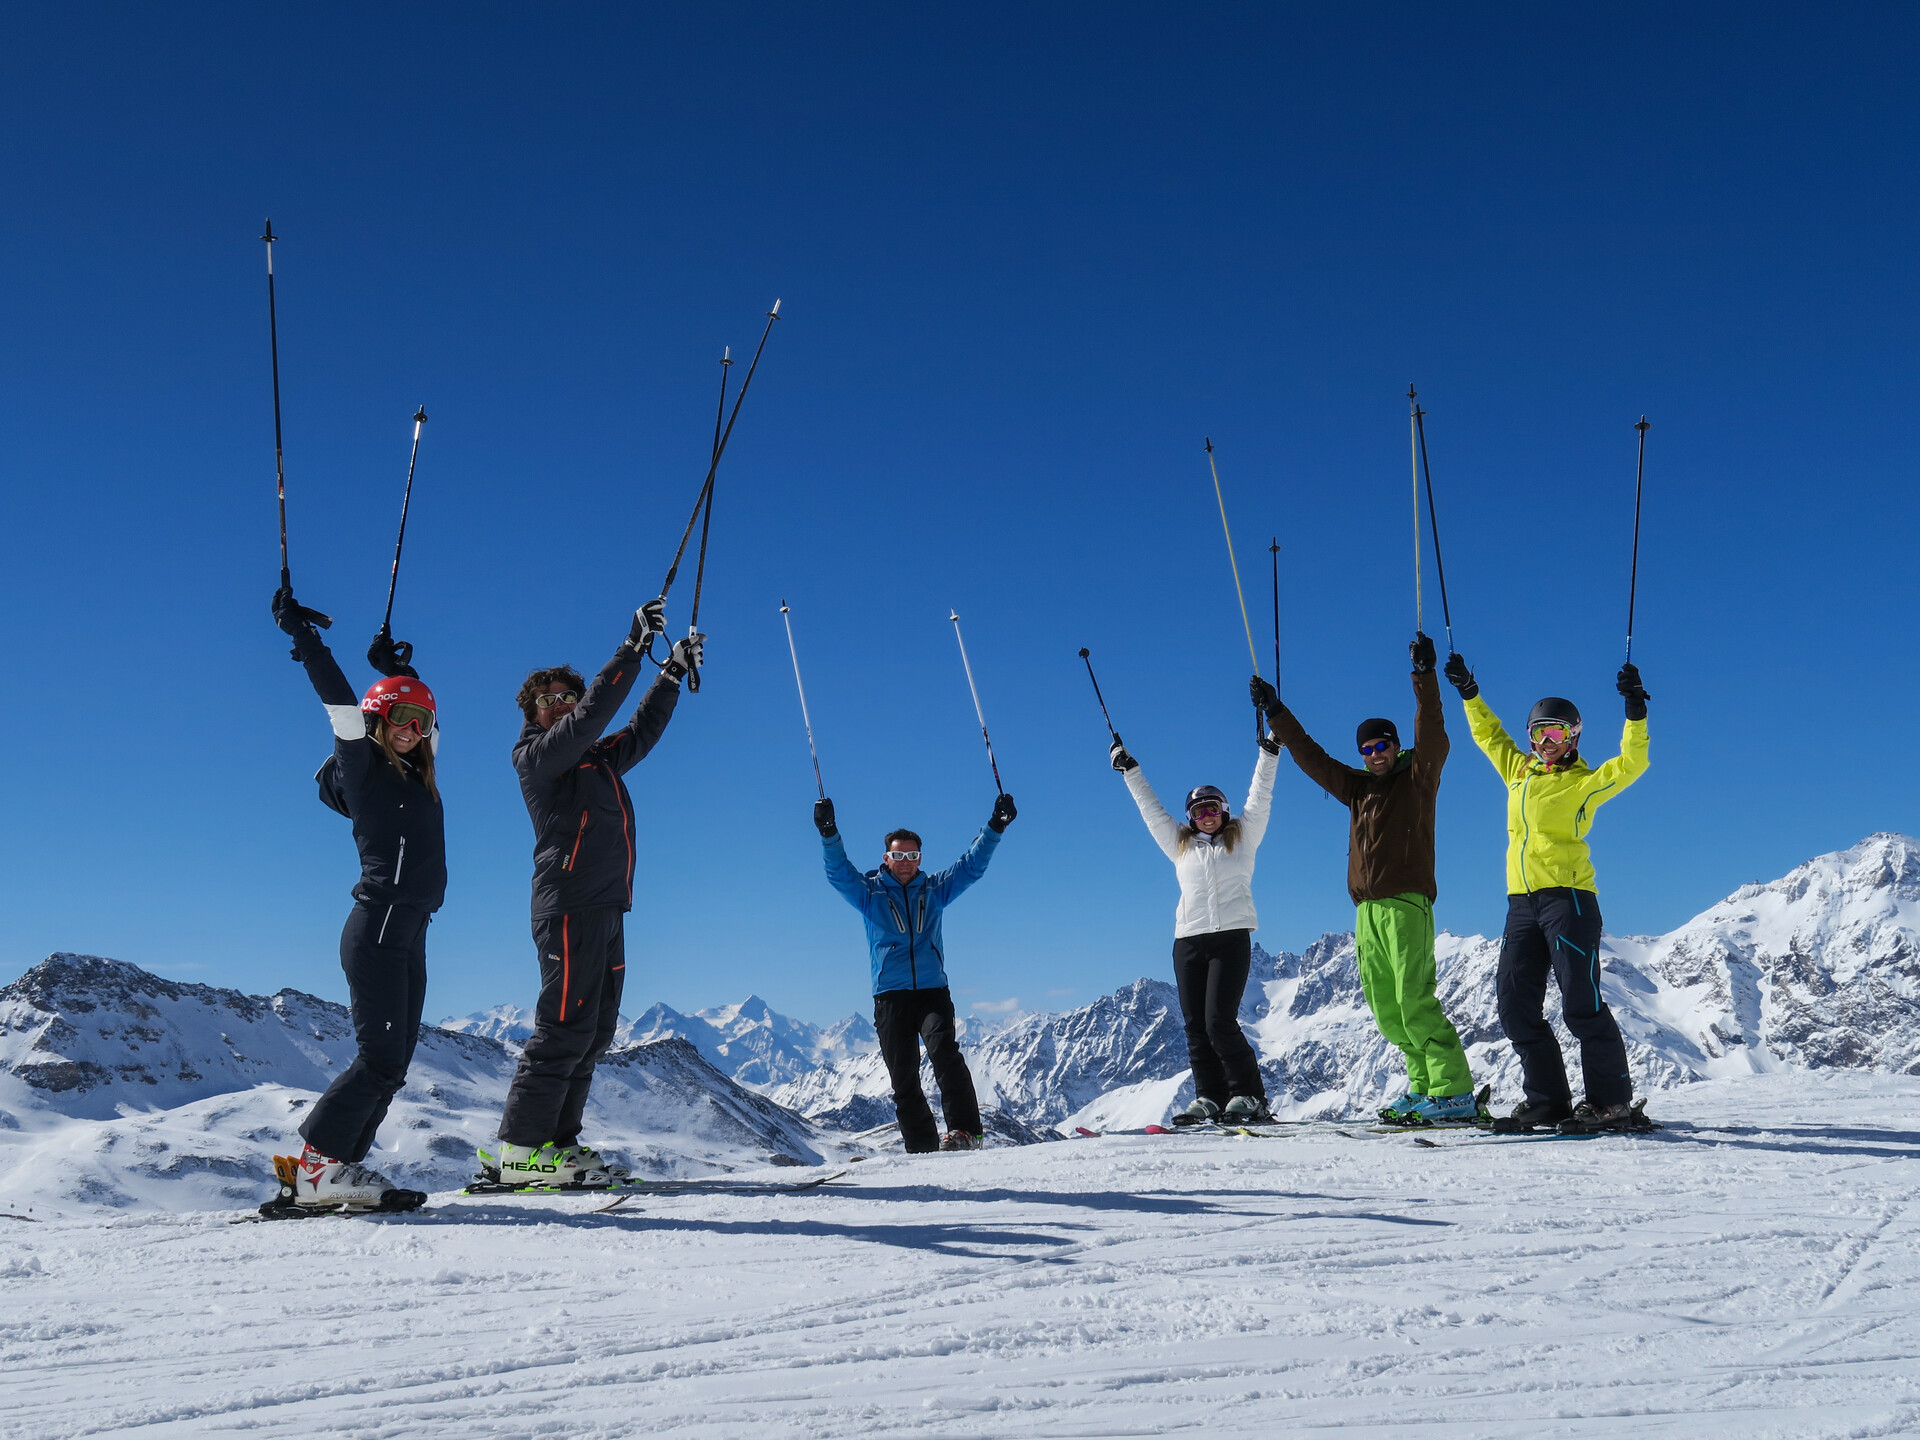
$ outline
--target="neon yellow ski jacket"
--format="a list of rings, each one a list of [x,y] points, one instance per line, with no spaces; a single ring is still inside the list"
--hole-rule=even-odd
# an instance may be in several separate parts
[[[1509,895],[1562,887],[1596,891],[1595,875],[1586,838],[1595,811],[1638,779],[1648,768],[1648,733],[1645,719],[1625,721],[1619,755],[1594,769],[1580,758],[1571,765],[1549,770],[1535,755],[1517,746],[1485,701],[1478,696],[1464,703],[1471,735],[1507,784],[1509,842],[1506,867]]]

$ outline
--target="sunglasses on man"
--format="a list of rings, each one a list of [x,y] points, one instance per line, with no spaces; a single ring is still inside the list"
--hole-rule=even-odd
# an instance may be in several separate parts
[[[535,697],[535,703],[538,708],[544,710],[556,705],[572,705],[578,703],[580,696],[579,691],[567,690],[556,694],[542,694]]]
[[[1359,748],[1362,755],[1368,757],[1389,751],[1393,746],[1394,742],[1384,739],[1379,741],[1360,744]]]
[[[921,857],[921,851],[917,850],[906,851],[889,849],[886,853],[886,857],[889,861],[897,863],[909,861],[918,862]]]

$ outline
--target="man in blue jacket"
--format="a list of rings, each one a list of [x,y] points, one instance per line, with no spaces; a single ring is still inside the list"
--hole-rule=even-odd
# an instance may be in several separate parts
[[[828,882],[864,916],[871,955],[875,1029],[892,1084],[899,1126],[908,1153],[980,1149],[983,1131],[973,1080],[956,1041],[954,1005],[944,965],[942,918],[945,906],[981,878],[1004,830],[1017,814],[1011,795],[999,794],[989,821],[959,861],[946,870],[931,875],[921,872],[921,838],[902,828],[886,835],[886,855],[880,869],[862,874],[849,862],[829,798],[817,802],[813,817],[824,843],[824,861]],[[947,1133],[940,1135],[920,1082],[920,1045],[923,1040],[941,1097]]]

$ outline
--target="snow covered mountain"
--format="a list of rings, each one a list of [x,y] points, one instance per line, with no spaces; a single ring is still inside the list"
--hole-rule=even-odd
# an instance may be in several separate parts
[[[356,1050],[347,1009],[290,989],[268,997],[162,979],[127,963],[58,953],[0,991],[0,1148],[10,1162],[0,1173],[0,1195],[64,1195],[112,1204],[218,1205],[260,1196],[272,1153],[297,1152],[299,1117]],[[684,1174],[770,1163],[820,1163],[820,1135],[805,1121],[718,1073],[682,1038],[616,1048],[602,1061],[589,1110],[590,1134],[602,1148],[623,1153],[644,1174]],[[491,1139],[517,1057],[495,1039],[426,1027],[408,1079],[371,1161],[397,1183],[427,1190],[457,1185],[472,1173],[474,1146]]]
[[[1603,989],[1623,1028],[1636,1080],[1642,1091],[1784,1068],[1849,1068],[1920,1073],[1920,840],[1882,832],[1845,851],[1812,859],[1778,881],[1747,886],[1665,937],[1607,937]],[[983,1101],[1033,1125],[1119,1127],[1158,1122],[1192,1098],[1176,996],[1167,982],[1143,979],[1080,1010],[1026,1018],[970,1048],[969,1057]],[[1395,1094],[1405,1077],[1400,1057],[1376,1032],[1360,991],[1351,934],[1324,935],[1301,955],[1272,955],[1258,946],[1241,1017],[1259,1051],[1275,1112],[1296,1118],[1364,1113]],[[1442,933],[1437,942],[1440,999],[1465,1041],[1476,1077],[1506,1101],[1519,1095],[1518,1065],[1498,1023],[1494,995],[1499,941]],[[829,1125],[865,1128],[885,1105],[886,1075],[874,1056],[818,1071],[770,1091],[773,1098]],[[1578,1090],[1577,1046],[1559,1024],[1555,1026]]]
[[[658,1002],[633,1020],[623,1016],[616,1034],[616,1045],[643,1044],[670,1038],[687,1039],[711,1066],[742,1084],[761,1089],[796,1079],[821,1067],[845,1064],[877,1050],[877,1039],[870,1021],[857,1013],[825,1028],[780,1014],[755,995],[743,1001],[686,1015]],[[524,1043],[533,1030],[533,1013],[524,1007],[505,1005],[440,1022],[443,1030],[485,1036],[515,1047]]]

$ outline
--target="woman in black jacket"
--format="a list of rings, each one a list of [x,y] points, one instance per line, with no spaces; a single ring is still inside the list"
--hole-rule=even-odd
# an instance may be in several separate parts
[[[412,647],[382,632],[368,652],[369,661],[384,675],[359,700],[291,590],[284,587],[273,598],[274,619],[294,641],[292,656],[303,663],[334,729],[334,752],[317,775],[322,802],[351,819],[362,870],[341,940],[341,964],[348,980],[359,1054],[314,1105],[300,1129],[306,1148],[295,1163],[294,1201],[303,1206],[405,1209],[425,1202],[421,1192],[401,1190],[362,1163],[395,1094],[402,1088],[418,1036],[425,995],[425,938],[431,915],[442,904],[446,882],[443,810],[435,781],[436,709],[433,696],[408,663]]]

